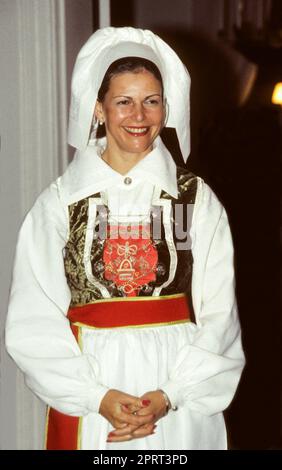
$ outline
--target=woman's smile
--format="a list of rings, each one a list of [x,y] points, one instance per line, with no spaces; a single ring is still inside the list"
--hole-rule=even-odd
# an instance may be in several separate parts
[[[146,135],[149,131],[149,127],[124,127],[124,128],[128,133],[134,135],[132,136],[140,137]]]

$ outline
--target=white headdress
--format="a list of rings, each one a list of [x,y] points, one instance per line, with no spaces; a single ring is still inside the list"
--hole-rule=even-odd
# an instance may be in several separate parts
[[[84,150],[87,146],[97,95],[106,71],[112,62],[123,57],[132,56],[145,58],[154,62],[159,69],[163,80],[164,94],[168,104],[168,114],[166,126],[175,128],[184,161],[186,161],[190,152],[190,77],[186,68],[174,51],[160,38],[149,30],[136,29],[131,27],[116,28],[112,27],[106,27],[95,32],[84,45],[78,54],[73,73],[72,82],[72,90],[69,121],[68,140],[69,144],[80,150]]]

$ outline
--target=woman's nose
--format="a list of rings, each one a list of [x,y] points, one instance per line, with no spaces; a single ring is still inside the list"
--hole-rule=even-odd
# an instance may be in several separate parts
[[[145,111],[142,103],[135,103],[134,110],[134,116],[137,122],[140,122],[144,120],[145,116]]]

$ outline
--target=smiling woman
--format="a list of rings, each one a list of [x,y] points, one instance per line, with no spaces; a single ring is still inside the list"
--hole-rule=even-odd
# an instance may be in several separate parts
[[[190,78],[186,68],[171,48],[151,31],[129,28],[103,28],[91,36],[78,55],[73,74],[68,142],[78,150],[66,172],[41,194],[24,221],[19,235],[6,331],[6,345],[9,353],[24,372],[27,385],[48,405],[46,424],[46,449],[88,450],[145,449],[227,449],[227,441],[223,412],[234,396],[244,363],[234,285],[233,246],[226,212],[208,185],[185,168],[177,167],[172,156],[161,140],[160,133],[164,125],[175,128],[185,163],[190,149],[189,108]]]

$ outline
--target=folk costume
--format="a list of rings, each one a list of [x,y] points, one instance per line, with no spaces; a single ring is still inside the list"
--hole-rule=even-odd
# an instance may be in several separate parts
[[[108,67],[117,58],[129,56],[144,57],[156,63],[162,75],[169,113],[167,125],[176,128],[184,161],[189,153],[189,75],[183,64],[169,46],[151,32],[127,28],[106,28],[96,32],[84,46],[78,56],[73,75],[69,135],[69,143],[78,149],[66,172],[40,195],[25,219],[19,234],[6,330],[6,345],[9,353],[24,373],[27,386],[48,405],[46,421],[46,449],[160,449],[223,449],[227,448],[226,431],[222,411],[229,405],[235,393],[244,363],[236,301],[234,291],[233,247],[226,211],[204,180],[177,166],[159,136],[154,142],[153,149],[125,175],[116,172],[101,158],[107,139],[97,139],[95,126],[89,141],[89,136],[94,107],[101,82]],[[112,425],[98,412],[101,401],[108,389],[116,389],[139,397],[151,390],[162,389],[170,399],[172,410],[158,422],[157,432],[147,437],[119,443],[105,442]]]

